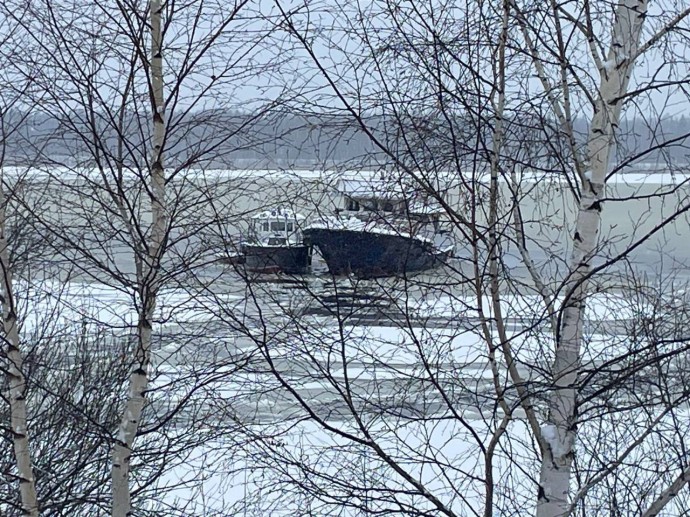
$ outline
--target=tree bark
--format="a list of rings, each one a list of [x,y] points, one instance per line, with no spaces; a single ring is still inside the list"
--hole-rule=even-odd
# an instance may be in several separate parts
[[[38,516],[38,503],[30,451],[28,421],[26,398],[26,380],[23,370],[23,359],[20,347],[20,342],[15,301],[13,296],[8,244],[6,236],[6,201],[4,190],[0,184],[0,265],[2,276],[2,302],[3,324],[6,342],[7,374],[9,393],[11,432],[19,482],[22,514],[29,516]]]
[[[591,270],[591,261],[596,251],[606,179],[613,136],[619,122],[623,96],[626,92],[640,40],[642,27],[647,8],[647,0],[622,0],[617,7],[607,61],[600,66],[601,81],[587,145],[587,159],[589,167],[580,179],[582,188],[570,262],[571,275],[565,289],[566,293],[552,371],[553,384],[550,396],[548,420],[541,430],[544,440],[537,508],[537,517],[563,517],[569,512],[569,490],[572,464],[575,452],[577,406],[576,387],[583,333],[584,314],[588,292],[588,276]]]
[[[149,10],[151,33],[151,48],[150,71],[153,129],[150,170],[151,231],[143,268],[137,272],[139,289],[140,305],[138,320],[138,340],[131,374],[129,395],[114,446],[112,471],[113,501],[112,516],[117,517],[124,517],[131,514],[131,496],[129,484],[129,474],[133,443],[137,433],[145,403],[152,338],[152,324],[159,287],[159,265],[164,246],[164,242],[167,223],[165,207],[165,177],[163,161],[163,150],[165,135],[165,112],[163,82],[162,51],[162,9],[160,0],[151,0]]]

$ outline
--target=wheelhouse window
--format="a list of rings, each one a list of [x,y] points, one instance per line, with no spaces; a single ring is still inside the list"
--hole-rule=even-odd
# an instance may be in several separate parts
[[[349,211],[359,211],[360,209],[360,204],[357,200],[350,198],[347,199],[347,204],[346,209]]]
[[[285,223],[283,222],[271,222],[271,231],[276,232],[280,232],[285,231]]]
[[[267,222],[263,222],[261,225],[261,230],[264,232],[268,232],[269,230],[269,223]]]

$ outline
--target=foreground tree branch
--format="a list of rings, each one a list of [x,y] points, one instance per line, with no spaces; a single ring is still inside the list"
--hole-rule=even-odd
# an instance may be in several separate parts
[[[149,14],[151,37],[150,66],[151,102],[151,112],[153,128],[150,157],[150,199],[152,223],[150,237],[146,247],[146,258],[137,272],[140,302],[138,318],[138,340],[134,353],[132,370],[129,382],[129,392],[113,451],[112,477],[113,481],[113,517],[125,517],[131,513],[131,497],[129,485],[129,468],[132,449],[140,424],[145,404],[148,381],[148,371],[151,360],[152,328],[160,282],[160,267],[168,223],[165,205],[165,175],[163,157],[163,150],[165,142],[165,104],[163,86],[162,32],[163,18],[161,2],[152,0],[149,6]]]
[[[569,508],[571,467],[574,456],[577,424],[577,376],[582,348],[586,301],[589,293],[587,278],[591,269],[591,263],[599,242],[599,232],[605,186],[614,134],[619,124],[622,105],[620,100],[627,90],[634,64],[631,58],[637,53],[647,8],[646,0],[622,0],[617,6],[607,62],[613,65],[600,68],[601,79],[587,146],[587,154],[589,169],[585,171],[574,234],[572,239],[573,251],[570,260],[570,274],[567,282],[552,372],[554,385],[549,400],[549,415],[542,432],[548,445],[543,452],[537,513],[538,517],[553,517],[565,515]]]
[[[12,285],[12,276],[7,236],[7,218],[6,214],[7,200],[5,196],[4,178],[0,178],[0,273],[2,277],[2,307],[5,355],[7,363],[6,372],[11,418],[9,423],[13,441],[23,514],[34,517],[39,515],[39,506],[31,457],[29,423],[27,405],[27,382],[23,367],[23,359],[17,317],[17,307]]]

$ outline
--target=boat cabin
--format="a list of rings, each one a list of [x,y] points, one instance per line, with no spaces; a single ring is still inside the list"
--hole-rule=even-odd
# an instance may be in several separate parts
[[[445,233],[451,231],[450,223],[445,216],[445,209],[434,199],[430,199],[423,191],[415,190],[399,181],[379,177],[359,178],[340,178],[337,191],[341,199],[336,203],[339,207],[337,211],[343,215],[365,220],[371,218],[374,213],[389,222],[397,219],[405,221],[417,230],[422,230],[426,233]]]
[[[426,196],[422,197],[418,196],[409,203],[407,208],[407,212],[410,220],[422,227],[426,227],[436,233],[448,233],[452,231],[452,226],[443,207],[437,201],[428,199]]]
[[[359,212],[370,212],[400,214],[405,212],[407,196],[401,186],[384,179],[340,179],[338,191],[343,200],[340,204],[340,212],[348,212],[355,216]]]
[[[305,218],[303,215],[295,213],[292,209],[279,208],[263,211],[251,218],[249,235],[251,240],[258,244],[269,246],[284,246],[301,245],[302,241],[302,236],[300,227]]]

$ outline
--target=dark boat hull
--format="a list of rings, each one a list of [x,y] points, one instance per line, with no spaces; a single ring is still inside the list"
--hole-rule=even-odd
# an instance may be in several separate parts
[[[310,247],[305,245],[295,246],[264,246],[253,244],[243,244],[244,266],[247,271],[263,273],[273,273],[302,274],[308,271],[311,260]]]
[[[362,277],[375,277],[399,275],[431,269],[444,263],[450,254],[436,250],[431,243],[410,237],[391,234],[383,234],[371,232],[340,229],[307,228],[303,232],[306,241],[318,248],[328,267],[330,273],[335,275],[352,274]]]

